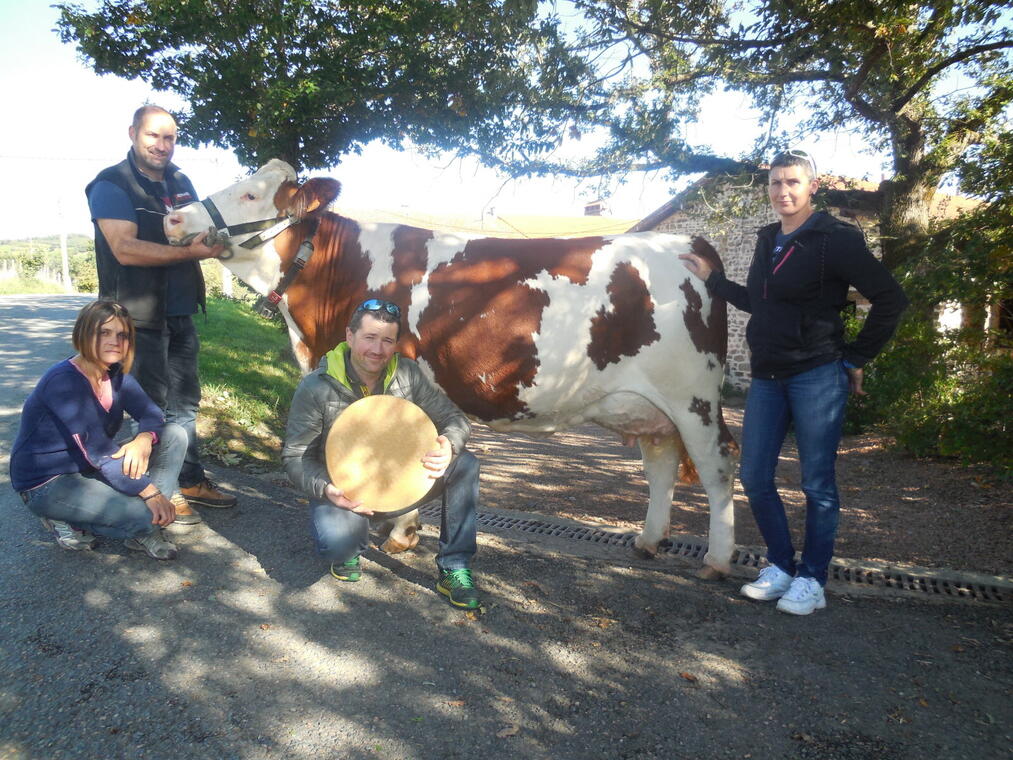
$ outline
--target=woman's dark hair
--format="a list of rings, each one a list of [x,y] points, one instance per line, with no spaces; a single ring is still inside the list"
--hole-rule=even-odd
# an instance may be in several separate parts
[[[107,299],[100,299],[88,304],[80,310],[75,322],[72,335],[72,345],[86,363],[94,367],[101,367],[101,362],[98,356],[97,343],[101,326],[113,318],[119,318],[125,326],[128,336],[128,344],[121,363],[122,371],[127,374],[132,366],[135,352],[135,327],[133,321],[125,307],[115,301]]]

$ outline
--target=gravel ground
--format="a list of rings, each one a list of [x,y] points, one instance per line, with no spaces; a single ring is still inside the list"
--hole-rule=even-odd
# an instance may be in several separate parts
[[[918,460],[888,448],[881,435],[845,436],[838,460],[838,484],[843,505],[835,554],[849,559],[872,560],[1013,576],[1013,502],[1010,489],[994,483],[982,469],[966,468],[944,460]],[[639,530],[646,513],[648,493],[638,448],[623,448],[615,435],[591,425],[545,439],[504,435],[477,424],[471,444],[481,458],[483,469],[483,500],[487,506],[600,522]],[[790,436],[780,458],[778,481],[799,549],[805,509],[796,450]],[[699,486],[677,486],[672,513],[672,532],[707,537],[708,508],[705,493]],[[736,543],[750,546],[763,546],[740,484],[736,481]],[[725,409],[726,419],[736,439],[740,439],[742,407],[731,406]]]
[[[688,564],[583,554],[557,539],[482,533],[475,571],[487,598],[486,614],[469,616],[448,607],[433,590],[436,528],[426,524],[418,551],[392,557],[370,551],[361,584],[338,584],[312,554],[305,509],[276,473],[261,476],[225,468],[211,474],[242,499],[236,510],[207,511],[205,525],[170,529],[182,552],[178,561],[159,563],[106,540],[93,554],[62,551],[8,488],[0,498],[0,760],[140,758],[333,759],[531,758],[561,760],[599,758],[777,758],[787,760],[905,760],[1006,757],[1012,744],[1013,622],[1010,606],[830,594],[828,609],[800,619],[739,597],[736,582],[702,583]],[[647,493],[634,455],[593,433],[575,432],[581,456],[551,448],[566,443],[476,436],[485,464],[485,506],[532,510],[555,499],[563,512],[640,522]],[[65,352],[67,327],[83,299],[0,299],[4,375],[0,380],[0,453],[6,458],[21,402],[42,370]],[[676,511],[676,529],[691,532],[704,515],[698,494]],[[739,541],[748,543],[747,522],[741,514]]]
[[[0,576],[3,580],[0,709],[0,758],[475,758],[825,758],[870,759],[998,757],[1010,743],[1013,619],[1006,608],[831,595],[828,610],[799,619],[738,597],[736,584],[698,582],[689,566],[570,556],[550,540],[529,541],[483,534],[476,572],[488,595],[486,615],[470,617],[448,607],[432,589],[436,528],[427,524],[419,551],[393,557],[371,551],[361,584],[336,584],[311,554],[305,517],[289,491],[263,478],[224,472],[221,477],[243,497],[239,509],[208,513],[206,525],[172,531],[184,557],[175,563],[157,563],[108,541],[94,554],[59,551],[28,517],[7,507],[0,518]]]

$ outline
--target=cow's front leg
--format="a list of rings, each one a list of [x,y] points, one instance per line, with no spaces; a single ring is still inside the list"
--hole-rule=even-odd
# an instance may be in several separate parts
[[[634,545],[635,554],[643,558],[655,558],[659,543],[670,535],[670,515],[676,477],[682,446],[677,435],[671,436],[640,436],[639,441],[646,477],[649,487],[649,505],[642,532],[636,539]]]
[[[412,549],[419,543],[418,531],[421,525],[418,509],[401,515],[387,519],[378,526],[378,532],[387,537],[380,546],[381,550],[389,554],[398,553]]]

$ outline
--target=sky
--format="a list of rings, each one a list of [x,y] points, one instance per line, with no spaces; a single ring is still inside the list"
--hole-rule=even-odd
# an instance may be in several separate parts
[[[92,233],[83,187],[102,169],[123,159],[129,147],[127,131],[133,111],[147,101],[172,109],[181,105],[172,95],[150,90],[144,82],[97,75],[79,59],[74,46],[62,43],[53,30],[58,13],[43,0],[0,0],[0,95],[3,99],[0,137],[0,240],[68,233]],[[584,204],[598,197],[595,184],[548,178],[510,181],[468,159],[428,160],[419,155],[370,144],[360,156],[350,156],[338,166],[309,174],[332,176],[343,185],[339,206],[462,216],[478,221],[485,215],[538,214],[580,217]],[[717,151],[736,156],[750,147],[758,122],[741,95],[725,94],[710,98],[699,124],[687,128],[686,138],[692,143],[707,143]],[[193,181],[200,195],[216,192],[248,173],[229,151],[214,148],[178,146],[174,160]],[[680,188],[657,172],[630,177],[606,202],[611,217],[640,220],[669,200]],[[812,151],[822,171],[880,180],[882,160],[864,155],[848,136],[837,135],[817,144],[796,146]]]

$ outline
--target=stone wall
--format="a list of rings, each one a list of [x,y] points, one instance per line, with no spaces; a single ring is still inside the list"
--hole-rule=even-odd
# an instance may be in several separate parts
[[[675,200],[675,210],[653,226],[656,231],[701,236],[710,242],[720,255],[729,279],[744,284],[753,253],[758,228],[778,220],[768,202],[765,185],[736,179],[721,185],[712,180],[705,180],[688,190]],[[745,340],[745,326],[749,315],[729,305],[729,340],[726,378],[733,387],[743,390],[749,386],[749,355]],[[877,221],[872,214],[828,208],[829,212],[844,221],[858,225],[865,232],[871,251],[879,257]],[[858,295],[853,292],[852,301]]]

